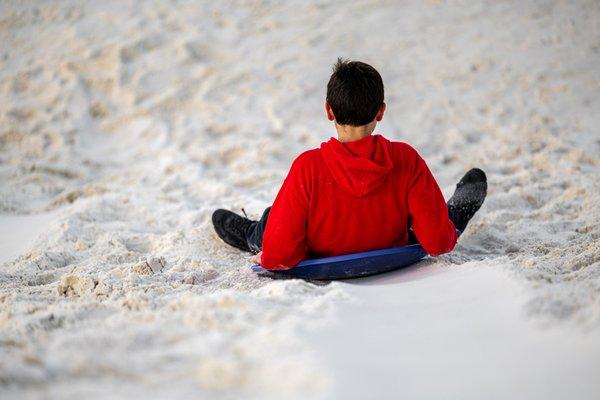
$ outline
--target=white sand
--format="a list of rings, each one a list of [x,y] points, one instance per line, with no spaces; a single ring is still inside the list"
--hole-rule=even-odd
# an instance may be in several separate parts
[[[596,399],[600,385],[597,380],[597,373],[600,369],[600,343],[597,332],[575,333],[568,325],[542,331],[524,315],[523,306],[529,295],[523,286],[500,265],[485,266],[476,261],[442,269],[438,264],[423,263],[406,270],[350,283],[349,292],[360,301],[341,307],[332,326],[318,332],[310,337],[327,365],[331,365],[334,376],[330,397],[342,399],[391,398],[395,393],[404,398],[517,399]]]
[[[0,232],[0,262],[7,262],[30,250],[37,238],[47,230],[50,224],[55,218],[54,213],[42,213],[44,214],[21,215],[0,215],[0,225],[2,229]]]
[[[340,396],[346,390],[396,399],[405,386],[409,396],[438,398],[448,391],[459,397],[516,397],[524,393],[557,396],[576,385],[573,395],[584,398],[600,389],[587,373],[597,367],[600,320],[600,137],[600,7],[596,1],[562,2],[351,2],[86,2],[36,3],[0,2],[0,250],[0,397],[106,398],[110,392],[118,397],[303,398]],[[428,262],[437,273],[407,286],[402,274],[380,278],[380,284],[365,287],[348,282],[317,286],[305,282],[261,280],[249,271],[247,257],[221,243],[211,229],[210,214],[217,207],[244,208],[255,218],[270,204],[294,156],[335,134],[321,108],[330,66],[338,55],[371,62],[384,75],[388,113],[377,131],[393,139],[411,142],[423,154],[447,196],[466,169],[477,165],[488,172],[490,195],[453,253]],[[382,343],[369,356],[357,326],[364,327],[365,309],[381,331]],[[425,391],[416,373],[429,366],[438,378],[445,364],[464,353],[466,358],[442,379],[433,379]],[[458,338],[451,348],[429,332],[437,330]],[[484,368],[476,348],[486,345],[488,357],[501,357]],[[364,365],[360,380],[352,379],[355,365]],[[532,352],[505,351],[507,342]],[[337,330],[336,346],[324,346]],[[395,348],[396,333],[407,340]],[[468,385],[457,384],[459,376],[469,378]],[[404,376],[416,377],[407,387]]]

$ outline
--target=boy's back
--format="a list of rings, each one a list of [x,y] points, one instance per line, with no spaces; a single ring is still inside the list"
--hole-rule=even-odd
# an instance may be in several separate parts
[[[373,135],[374,129],[385,113],[384,90],[382,78],[374,68],[364,62],[338,60],[328,83],[325,110],[328,119],[334,123],[338,138],[332,138],[320,147],[303,153],[294,162],[271,208],[267,208],[259,221],[253,221],[221,208],[213,213],[213,224],[218,235],[229,244],[243,250],[258,253],[252,260],[269,269],[289,269],[305,258],[337,255],[403,245],[407,244],[411,227],[418,241],[429,254],[436,255],[452,250],[457,240],[456,229],[463,230],[470,219],[483,203],[487,189],[487,181],[483,171],[476,169],[469,171],[457,185],[457,190],[447,205],[436,182],[424,161],[412,147],[403,143],[391,142],[379,135]]]
[[[413,228],[421,243],[430,254],[439,254],[452,250],[457,239],[454,226],[449,220],[445,202],[437,184],[422,159],[414,149],[407,144],[389,141],[380,135],[370,135],[360,140],[343,143],[334,138],[322,144],[320,148],[304,152],[295,160],[285,181],[271,209],[264,234],[261,264],[266,268],[274,269],[295,264],[307,257],[330,256],[403,245],[407,244],[409,224],[412,218]]]

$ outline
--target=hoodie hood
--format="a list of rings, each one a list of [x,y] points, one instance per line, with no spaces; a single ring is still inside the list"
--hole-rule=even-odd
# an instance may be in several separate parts
[[[325,162],[336,182],[340,187],[354,196],[359,197],[366,195],[382,184],[393,167],[393,162],[391,156],[391,142],[380,135],[370,135],[362,139],[355,141],[343,143],[333,137],[327,142],[322,143],[320,149]]]

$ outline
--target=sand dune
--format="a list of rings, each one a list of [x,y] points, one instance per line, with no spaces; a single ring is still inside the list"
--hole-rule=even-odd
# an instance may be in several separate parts
[[[481,166],[489,174],[489,197],[453,253],[430,261],[435,268],[493,268],[513,277],[527,290],[517,308],[532,334],[564,330],[587,343],[600,327],[600,101],[598,95],[600,76],[600,9],[596,1],[490,2],[464,3],[368,1],[346,2],[187,1],[63,2],[5,2],[0,5],[0,219],[4,244],[0,270],[0,392],[9,397],[132,397],[289,398],[336,397],[335,369],[307,338],[336,318],[337,308],[368,301],[369,296],[341,282],[320,286],[300,281],[272,281],[258,278],[249,271],[247,257],[221,243],[211,229],[210,214],[216,208],[242,209],[255,218],[270,204],[294,156],[335,134],[321,110],[330,66],[338,55],[363,60],[380,69],[386,85],[387,115],[377,131],[394,140],[408,141],[422,153],[448,197],[465,169]],[[593,393],[599,387],[589,383],[579,394]],[[587,365],[575,352],[569,363]]]

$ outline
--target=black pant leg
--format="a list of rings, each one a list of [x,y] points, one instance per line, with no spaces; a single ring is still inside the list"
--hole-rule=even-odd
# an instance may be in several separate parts
[[[270,212],[271,207],[267,207],[263,213],[259,221],[253,223],[248,230],[246,236],[247,243],[252,253],[256,254],[262,250],[262,241],[264,232],[266,227],[268,216]]]
[[[461,217],[457,210],[456,210],[454,206],[448,205],[448,212],[449,218],[453,223],[457,229],[460,227],[463,222]]]
[[[419,244],[418,240],[417,240],[416,236],[413,231],[412,228],[409,228],[408,235],[408,240],[407,245]]]

